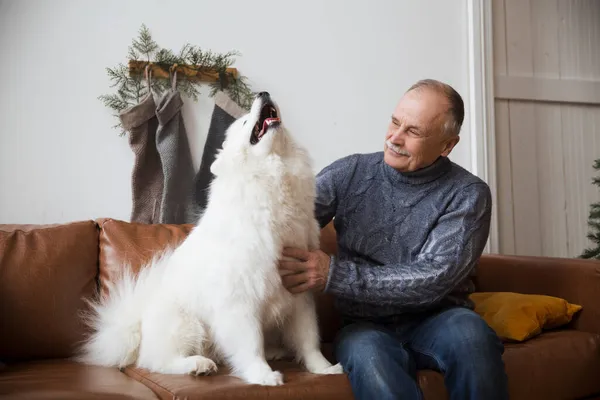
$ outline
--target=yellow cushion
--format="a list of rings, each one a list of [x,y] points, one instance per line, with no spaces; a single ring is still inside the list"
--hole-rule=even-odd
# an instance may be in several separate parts
[[[575,313],[581,310],[582,306],[570,303],[563,299],[555,297],[542,295],[530,295],[508,292],[475,292],[470,297],[475,304],[475,310],[501,338],[516,341],[524,341],[540,334],[543,329],[551,329],[560,327],[569,323]]]

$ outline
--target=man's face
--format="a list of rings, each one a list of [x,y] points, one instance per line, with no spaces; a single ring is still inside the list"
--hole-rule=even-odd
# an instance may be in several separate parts
[[[400,101],[394,111],[386,134],[384,148],[384,161],[392,167],[401,172],[411,172],[428,166],[434,162],[440,155],[447,156],[459,140],[459,135],[450,135],[444,132],[443,125],[445,121],[448,103],[444,96],[428,88],[422,88],[406,93]]]

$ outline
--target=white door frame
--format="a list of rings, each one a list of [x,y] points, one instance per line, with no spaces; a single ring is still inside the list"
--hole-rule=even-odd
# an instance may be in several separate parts
[[[469,100],[470,108],[466,111],[468,117],[467,121],[471,134],[471,165],[473,173],[487,182],[491,189],[493,205],[492,210],[492,218],[489,239],[485,251],[487,253],[498,253],[499,249],[497,209],[496,201],[498,197],[497,190],[495,139],[494,95],[492,9],[491,0],[467,0],[469,76]]]

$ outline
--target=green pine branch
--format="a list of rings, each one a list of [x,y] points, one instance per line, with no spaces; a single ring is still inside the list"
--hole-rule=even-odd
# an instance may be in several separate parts
[[[590,207],[589,218],[588,216],[589,221],[600,220],[600,203],[593,203]]]
[[[600,235],[598,232],[594,233],[589,232],[586,236],[590,241],[596,243],[596,244],[600,244]]]
[[[589,221],[588,224],[588,226],[592,229],[590,230],[597,233],[592,234],[588,234],[588,238],[591,237],[596,237],[600,238],[600,222],[596,221]]]
[[[595,248],[586,248],[581,256],[581,258],[590,259],[600,259],[600,246],[599,246]]]
[[[590,208],[588,216],[588,223],[589,231],[586,237],[592,243],[591,247],[586,248],[580,256],[581,258],[592,259],[600,259],[600,202],[590,204]],[[600,187],[600,176],[592,178],[592,184]],[[595,159],[593,166],[594,169],[600,171],[600,159]]]
[[[160,49],[156,54],[155,60],[154,61],[158,63],[173,64],[182,62],[180,61],[182,60],[169,49]]]
[[[146,56],[146,60],[149,62],[151,58],[155,51],[159,49],[158,45],[152,38],[150,32],[146,26],[143,23],[139,33],[139,38],[133,40],[132,47],[138,54],[142,54]]]
[[[255,94],[251,91],[249,86],[245,77],[241,76],[236,79],[231,76],[228,76],[229,83],[225,88],[219,86],[220,90],[224,89],[232,100],[239,104],[242,108],[246,109],[250,109]]]
[[[249,110],[251,106],[254,95],[245,77],[241,76],[236,79],[226,71],[235,62],[235,57],[241,55],[236,51],[231,51],[221,54],[187,43],[176,53],[170,49],[162,48],[154,41],[148,28],[143,23],[137,37],[132,40],[132,44],[128,48],[128,58],[132,60],[142,60],[148,62],[171,65],[176,64],[186,64],[192,69],[198,71],[217,71],[220,80],[211,84],[210,96],[212,97],[220,90],[224,91],[244,109]],[[159,94],[171,88],[171,82],[167,79],[151,79],[151,88],[148,88],[148,82],[145,76],[130,76],[128,67],[120,62],[115,68],[105,68],[111,82],[110,87],[115,89],[117,93],[101,95],[97,98],[106,106],[114,111],[114,116],[119,119],[119,114],[124,110],[139,103],[151,90]],[[202,82],[194,81],[178,75],[176,87],[184,95],[197,102]],[[120,121],[114,128],[121,128],[121,134],[124,134],[122,125]]]

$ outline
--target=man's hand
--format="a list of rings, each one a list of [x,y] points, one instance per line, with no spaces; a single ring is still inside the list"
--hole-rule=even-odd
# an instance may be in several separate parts
[[[330,261],[330,257],[325,253],[320,250],[308,251],[296,248],[285,248],[283,251],[283,256],[293,258],[297,260],[280,260],[279,270],[284,286],[289,291],[294,294],[300,293],[309,290],[320,292],[324,290],[328,280]]]

